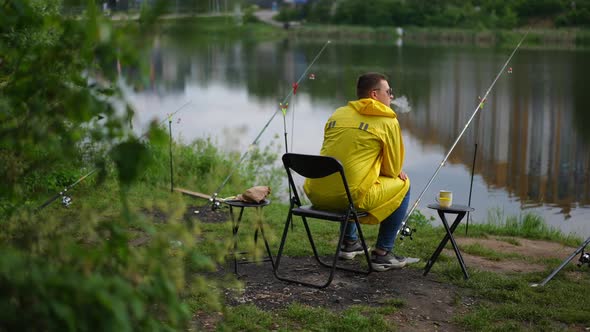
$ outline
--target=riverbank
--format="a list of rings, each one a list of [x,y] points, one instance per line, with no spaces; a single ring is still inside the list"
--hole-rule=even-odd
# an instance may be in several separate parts
[[[388,27],[371,28],[371,27],[315,25],[305,25],[289,30],[289,35],[294,38],[309,39],[330,39],[336,41],[360,41],[375,40],[388,41],[392,43],[458,45],[474,45],[487,47],[500,46],[512,46],[526,33],[526,29],[510,30],[473,30],[411,27],[406,28]],[[532,29],[523,43],[523,47],[573,49],[590,47],[590,30],[574,29]]]
[[[159,286],[158,273],[169,270],[175,283],[165,284],[170,294],[167,298],[182,311],[185,330],[361,330],[365,331],[432,330],[582,330],[590,326],[590,319],[584,309],[590,306],[590,276],[586,267],[576,268],[573,261],[543,288],[532,288],[529,284],[540,282],[580,244],[580,239],[562,235],[544,226],[539,218],[524,218],[520,222],[497,225],[470,225],[468,237],[463,226],[455,231],[471,277],[465,281],[452,251],[446,249],[427,276],[422,275],[424,264],[444,235],[444,230],[418,212],[410,218],[410,224],[417,229],[412,240],[397,241],[397,254],[421,258],[421,263],[401,269],[366,276],[338,271],[332,285],[322,291],[279,281],[274,277],[269,263],[240,265],[241,279],[234,277],[230,252],[233,248],[231,215],[226,207],[213,211],[207,201],[170,192],[170,150],[173,158],[175,185],[206,193],[212,192],[232,169],[238,169],[219,196],[235,195],[253,184],[267,184],[273,186],[273,195],[283,191],[276,176],[265,179],[260,175],[285,171],[272,166],[278,156],[270,152],[253,152],[243,166],[238,168],[238,155],[222,153],[210,140],[198,140],[193,143],[168,145],[166,141],[150,147],[151,163],[142,174],[137,184],[124,188],[117,185],[116,174],[110,170],[102,183],[90,178],[72,190],[73,204],[67,209],[55,203],[27,221],[16,219],[7,221],[3,244],[25,255],[36,256],[39,245],[43,250],[43,257],[58,275],[64,271],[81,278],[71,281],[72,289],[85,288],[87,297],[104,292],[124,299],[128,294],[121,291],[113,295],[107,285],[86,285],[95,276],[106,275],[115,277],[139,295]],[[305,230],[298,221],[292,232],[284,253],[283,266],[316,278],[322,276],[312,273],[313,266]],[[273,196],[272,203],[262,211],[265,231],[272,253],[276,254],[288,207],[286,203]],[[237,242],[248,258],[261,258],[263,241],[253,242],[254,222],[259,216],[253,211],[245,211]],[[333,253],[337,224],[310,222],[321,257]],[[116,245],[117,254],[124,253],[125,267],[107,273],[102,270],[101,262],[108,261],[115,253],[110,248]],[[11,270],[6,285],[10,291],[21,284],[17,277],[25,272],[17,267]],[[378,228],[367,226],[362,229],[369,244],[375,243]],[[21,238],[33,239],[30,252],[16,245]],[[65,298],[58,304],[75,312],[76,301]],[[45,292],[60,292],[64,289],[47,283]],[[58,319],[45,315],[42,321],[57,324]],[[125,190],[127,200],[114,193]],[[27,285],[38,285],[40,281],[32,280]],[[94,253],[91,260],[86,252]],[[168,303],[156,302],[157,307]]]
[[[369,27],[342,25],[328,25],[308,24],[293,22],[287,26],[274,20],[266,15],[258,15],[259,22],[244,23],[233,15],[201,15],[179,14],[161,16],[161,24],[167,29],[171,29],[179,33],[198,35],[208,38],[215,38],[220,35],[246,36],[250,39],[269,39],[291,38],[307,40],[331,40],[335,42],[357,43],[382,41],[400,45],[407,44],[474,45],[484,47],[513,47],[522,37],[527,32],[526,28],[511,30],[473,30],[427,27]],[[590,48],[590,29],[552,29],[536,28],[530,30],[528,36],[523,43],[523,48],[570,49],[583,49]],[[137,16],[120,14],[111,18],[116,22],[137,21]]]

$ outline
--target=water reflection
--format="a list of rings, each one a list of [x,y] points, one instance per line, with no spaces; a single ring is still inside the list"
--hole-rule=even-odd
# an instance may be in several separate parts
[[[589,71],[586,63],[581,67],[562,59],[571,57],[572,53],[556,54],[548,63],[542,54],[524,51],[516,60],[513,73],[504,75],[484,104],[484,108],[469,128],[451,156],[450,162],[470,165],[473,159],[474,147],[477,142],[479,149],[476,164],[476,173],[482,175],[489,188],[501,188],[518,198],[523,208],[536,207],[546,203],[560,208],[566,219],[570,217],[572,208],[590,205],[590,154],[589,144],[583,140],[574,118],[574,101],[584,95],[573,95],[572,77],[584,73],[576,73],[574,68]],[[499,55],[476,61],[463,59],[469,52],[453,52],[431,64],[431,93],[428,98],[420,101],[415,111],[406,117],[405,128],[427,145],[442,145],[446,150],[450,147],[478,104],[478,98],[486,89],[505,59]]]
[[[517,214],[523,209],[543,214],[550,224],[568,232],[590,235],[590,226],[587,221],[590,214],[590,136],[584,127],[589,124],[588,103],[580,86],[583,78],[590,73],[590,64],[583,60],[589,55],[581,51],[556,52],[521,50],[511,62],[512,73],[503,75],[486,101],[483,109],[468,129],[433,185],[433,191],[443,187],[456,191],[459,200],[466,202],[474,147],[478,145],[473,196],[473,205],[485,220],[487,209],[499,207],[509,214]],[[304,79],[289,106],[295,117],[292,152],[317,153],[320,147],[324,122],[335,108],[354,98],[354,83],[358,74],[367,71],[379,71],[387,73],[397,94],[407,96],[414,111],[400,116],[407,147],[406,169],[412,176],[412,195],[415,199],[477,106],[479,97],[484,93],[511,51],[492,49],[394,46],[383,43],[359,45],[332,44],[313,67],[314,80]],[[175,128],[176,135],[185,140],[214,135],[225,148],[243,151],[278,109],[278,105],[315,56],[325,41],[307,44],[290,41],[268,42],[229,41],[189,43],[163,37],[155,42],[150,58],[149,79],[142,79],[132,68],[124,68],[123,73],[137,82],[128,92],[138,109],[140,127],[154,117],[161,119],[188,99],[194,102],[191,108],[179,116],[183,119]],[[282,120],[278,118],[269,127],[262,140],[264,144],[283,136]]]

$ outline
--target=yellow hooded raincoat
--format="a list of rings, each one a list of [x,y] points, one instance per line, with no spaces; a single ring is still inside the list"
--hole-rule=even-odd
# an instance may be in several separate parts
[[[343,164],[353,200],[357,209],[369,212],[368,216],[360,220],[363,224],[378,224],[398,208],[410,187],[409,177],[405,181],[399,178],[404,158],[404,149],[400,127],[395,112],[389,107],[371,98],[366,98],[351,102],[347,105],[336,110],[325,125],[324,140],[320,154],[334,157]],[[319,179],[307,179],[304,185],[304,191],[313,204],[319,208],[337,210],[346,208],[347,198],[338,173]]]

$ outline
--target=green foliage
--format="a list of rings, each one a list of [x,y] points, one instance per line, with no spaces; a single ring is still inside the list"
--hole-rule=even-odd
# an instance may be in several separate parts
[[[312,6],[308,10],[307,20],[310,22],[319,23],[328,23],[331,16],[331,10],[334,2],[330,0],[317,0],[319,1],[312,2],[310,6]]]
[[[40,170],[46,170],[78,158],[80,143],[89,140],[97,143],[110,141],[122,136],[125,128],[120,114],[109,100],[121,97],[118,89],[109,83],[116,80],[116,70],[101,70],[112,67],[116,59],[134,59],[129,44],[96,14],[93,3],[89,3],[87,19],[75,21],[65,19],[59,15],[59,1],[2,1],[3,23],[0,27],[0,50],[2,64],[0,68],[0,159],[0,175],[4,180],[0,196],[5,199],[12,199],[24,189],[23,179]],[[107,119],[103,128],[89,126],[99,115]]]
[[[148,164],[149,160],[147,147],[143,144],[133,139],[116,145],[111,151],[111,158],[117,167],[119,182],[123,185],[128,186],[135,182],[141,173],[144,167]],[[129,162],[129,160],[133,160],[135,162]]]
[[[532,17],[547,17],[552,16],[556,13],[558,13],[564,9],[564,5],[563,1],[559,0],[521,0],[517,1],[514,8],[518,15],[525,18]]]
[[[454,0],[432,1],[418,0],[412,1],[390,0],[344,0],[336,3],[323,0],[312,2],[306,12],[300,9],[298,14],[311,22],[350,25],[379,26],[406,26],[493,29],[500,28],[509,29],[522,25],[528,25],[530,20],[535,21],[550,19],[555,21],[556,26],[587,26],[590,21],[589,15],[590,9],[587,1],[579,1],[571,2],[559,0],[520,0],[516,1],[502,0],[484,0],[458,1]]]
[[[3,253],[0,259],[0,288],[3,298],[0,314],[0,330],[73,330],[80,331],[111,330],[124,331],[141,330],[156,331],[177,329],[185,326],[191,315],[179,294],[181,290],[187,294],[210,293],[207,284],[199,284],[193,275],[186,275],[184,271],[189,269],[195,272],[212,270],[213,261],[196,249],[195,235],[200,231],[195,228],[189,229],[171,219],[156,230],[148,220],[137,215],[128,220],[117,218],[97,218],[92,209],[86,209],[80,213],[85,219],[84,223],[65,223],[61,220],[39,216],[17,215],[2,223],[4,231],[0,236],[0,247]],[[131,245],[138,234],[142,237],[149,236],[149,241],[143,245]],[[183,204],[169,207],[171,212],[182,210]]]
[[[299,20],[302,18],[302,11],[296,8],[291,8],[285,7],[280,10],[280,11],[278,15],[276,15],[275,19],[281,22],[288,22],[292,21]]]
[[[580,3],[580,4],[568,11],[564,13],[559,15],[556,19],[556,26],[575,26],[590,27],[590,3]]]
[[[227,182],[218,193],[220,197],[234,196],[255,185],[265,185],[270,186],[274,194],[279,193],[284,176],[284,171],[278,163],[280,147],[275,141],[261,149],[255,146],[248,151],[244,160],[240,163],[241,156],[235,152],[231,153],[220,150],[210,138],[205,139],[197,139],[188,144],[172,143],[174,182],[203,193],[211,194],[217,191],[227,177]],[[163,185],[170,180],[170,143],[167,138],[166,141],[159,144],[151,144],[149,151],[151,163],[147,169],[142,173],[140,181],[151,185]]]
[[[60,2],[48,0],[1,0],[0,5],[0,156],[0,177],[4,180],[0,192],[0,253],[0,331],[62,330],[77,331],[111,330],[116,331],[161,331],[185,329],[192,316],[185,298],[200,297],[210,306],[220,308],[219,296],[201,273],[212,270],[217,260],[197,249],[198,228],[179,222],[186,208],[179,196],[165,204],[138,200],[133,186],[155,160],[152,147],[162,147],[167,141],[161,129],[152,126],[149,142],[134,138],[127,125],[134,113],[119,89],[118,63],[145,69],[137,59],[143,43],[143,34],[153,30],[162,2],[143,10],[141,20],[121,28],[114,28],[110,21],[98,14],[95,1],[87,1],[85,15],[72,20],[60,15]],[[78,198],[76,210],[60,210],[53,206],[35,214],[16,204],[30,201],[32,195],[66,187],[95,167],[99,167],[101,174],[117,175],[117,181],[105,181],[102,187],[92,187],[86,182],[80,185],[85,199]],[[156,224],[129,202],[144,206],[155,206],[166,215],[165,222]],[[162,182],[154,182],[151,192]],[[92,196],[99,191],[102,199]],[[215,257],[225,254],[221,249]]]
[[[258,8],[257,6],[252,5],[247,7],[244,10],[243,16],[242,18],[244,23],[255,23],[259,22],[258,18],[255,16],[255,12],[259,9]]]

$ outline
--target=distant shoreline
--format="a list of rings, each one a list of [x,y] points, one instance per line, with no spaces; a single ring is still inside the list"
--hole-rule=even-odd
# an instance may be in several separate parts
[[[260,34],[260,38],[268,38],[270,33],[276,37],[285,37],[301,39],[329,39],[334,41],[359,42],[390,40],[392,44],[413,44],[470,45],[486,47],[513,47],[526,31],[526,28],[511,30],[475,30],[429,27],[402,27],[400,36],[398,27],[373,27],[330,25],[304,24],[297,23],[289,25],[288,29],[263,22],[246,24],[242,27],[252,28]],[[577,28],[561,29],[532,28],[522,47],[529,48],[568,49],[585,49],[590,48],[590,29],[581,29]],[[194,23],[206,21],[206,26],[207,33],[218,33],[223,34],[227,31],[235,32],[241,28],[233,24],[228,25],[228,17],[234,18],[234,15],[212,15],[174,14],[172,15],[162,15],[160,19],[168,23],[176,21],[190,21]],[[113,21],[137,20],[138,16],[133,14],[125,15],[119,14],[113,17]],[[263,29],[255,29],[259,26]],[[251,37],[256,37],[256,33]]]
[[[350,26],[316,26],[300,26],[289,31],[289,35],[299,38],[319,38],[339,40],[389,40],[393,43],[459,45],[473,45],[489,47],[496,46],[513,46],[525,33],[527,29],[507,30],[468,30],[462,29],[410,27],[400,29],[403,31],[401,37],[397,32],[397,27],[381,27],[377,28]],[[523,43],[523,47],[530,47],[567,49],[590,48],[590,30],[584,29],[532,29]]]

